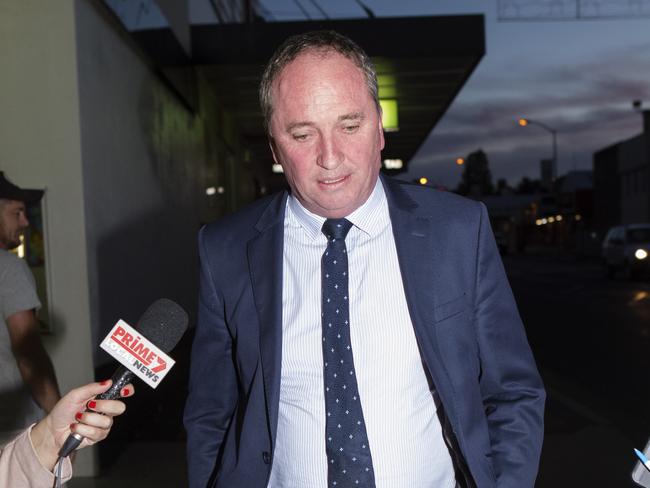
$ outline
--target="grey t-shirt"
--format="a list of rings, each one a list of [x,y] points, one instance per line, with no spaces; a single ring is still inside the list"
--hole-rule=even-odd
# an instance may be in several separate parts
[[[4,444],[5,434],[13,433],[28,426],[43,416],[43,412],[36,404],[28,388],[23,382],[11,349],[10,339],[6,323],[6,319],[17,312],[39,308],[41,305],[37,295],[33,276],[25,261],[4,249],[0,249],[0,445]]]

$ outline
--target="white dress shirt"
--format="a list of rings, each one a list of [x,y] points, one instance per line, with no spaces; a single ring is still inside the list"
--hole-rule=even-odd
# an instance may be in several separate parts
[[[346,218],[354,224],[346,238],[349,268],[350,331],[356,374],[373,463],[377,488],[454,488],[455,482],[454,471],[425,373],[407,306],[385,193],[379,179],[368,201]],[[321,283],[320,262],[328,241],[321,231],[324,218],[308,212],[295,198],[289,196],[284,223],[283,298],[281,383],[278,424],[269,488],[327,488],[327,464],[325,444],[325,407],[323,375],[321,312]]]

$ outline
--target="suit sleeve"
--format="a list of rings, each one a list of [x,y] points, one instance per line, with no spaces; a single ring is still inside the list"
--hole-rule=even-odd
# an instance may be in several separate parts
[[[481,366],[480,388],[487,418],[491,448],[491,460],[498,488],[525,488],[534,486],[538,467],[543,435],[543,413],[545,401],[545,392],[509,285],[503,267],[490,226],[485,206],[481,203],[481,219],[480,223],[476,281],[475,321],[480,352]]]
[[[187,436],[188,477],[190,488],[204,488],[213,474],[226,432],[229,426],[238,399],[237,381],[233,355],[233,338],[227,324],[224,308],[223,297],[216,288],[212,275],[213,268],[210,264],[210,258],[217,250],[209,249],[206,244],[206,231],[204,227],[199,234],[200,278],[198,322],[192,347],[189,389],[189,394],[185,409],[184,420]]]

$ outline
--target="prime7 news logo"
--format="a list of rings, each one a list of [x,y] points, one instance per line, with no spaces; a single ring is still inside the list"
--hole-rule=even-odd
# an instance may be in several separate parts
[[[120,319],[99,346],[151,387],[155,389],[176,362],[125,322]]]

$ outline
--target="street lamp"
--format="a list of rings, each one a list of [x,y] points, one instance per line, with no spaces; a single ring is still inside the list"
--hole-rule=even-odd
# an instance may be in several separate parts
[[[525,118],[521,118],[517,121],[521,127],[525,127],[529,125],[536,125],[541,127],[552,134],[552,172],[551,177],[554,182],[557,176],[557,139],[556,141],[557,132],[556,130],[541,122],[534,120]]]

